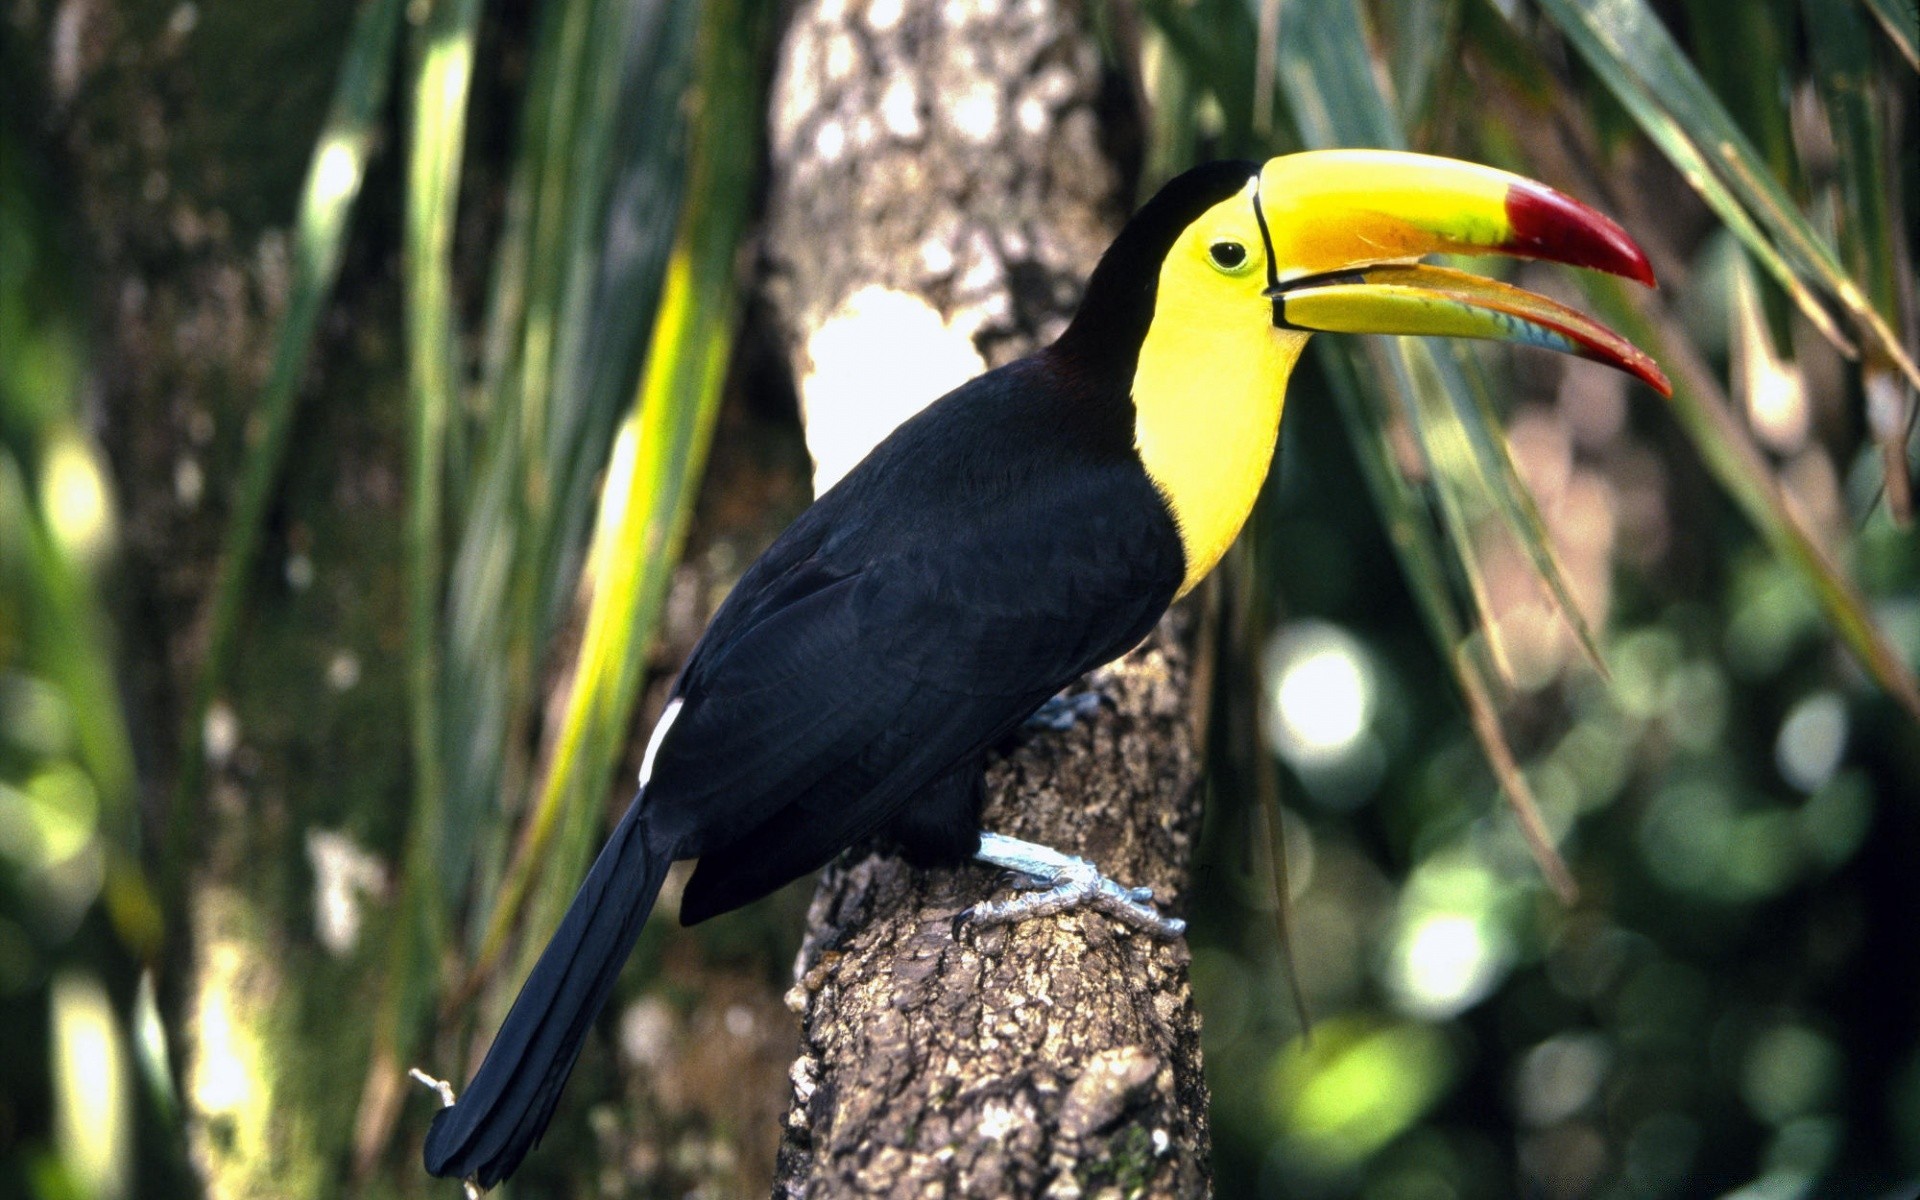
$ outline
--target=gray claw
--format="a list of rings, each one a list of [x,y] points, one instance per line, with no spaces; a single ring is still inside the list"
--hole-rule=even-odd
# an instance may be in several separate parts
[[[1060,732],[1071,729],[1079,720],[1097,714],[1104,699],[1098,691],[1090,691],[1067,695],[1057,695],[1042,704],[1025,722],[1027,727],[1052,732]]]
[[[1123,926],[1166,939],[1182,936],[1187,925],[1182,920],[1165,916],[1151,906],[1151,888],[1128,888],[1104,877],[1091,862],[1031,843],[990,833],[983,834],[978,859],[1004,868],[1029,881],[1029,893],[1008,900],[986,902],[972,908],[966,918],[981,925],[1004,924],[1089,906],[1119,921]]]

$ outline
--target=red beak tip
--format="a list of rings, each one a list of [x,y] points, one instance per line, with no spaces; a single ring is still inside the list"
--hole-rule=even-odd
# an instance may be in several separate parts
[[[1671,399],[1673,393],[1671,382],[1658,365],[1651,358],[1642,353],[1636,356],[1635,360],[1627,365],[1629,371],[1656,391],[1664,398]]]
[[[1511,233],[1505,248],[1510,252],[1614,274],[1653,288],[1657,285],[1650,265],[1643,251],[1619,225],[1598,211],[1545,185],[1516,183],[1509,188],[1505,205]]]

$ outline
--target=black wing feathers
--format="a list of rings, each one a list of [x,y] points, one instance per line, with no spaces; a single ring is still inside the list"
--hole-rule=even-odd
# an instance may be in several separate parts
[[[682,918],[692,922],[750,901],[819,866],[847,845],[881,827],[918,792],[982,751],[1073,678],[1129,649],[1148,633],[1184,576],[1184,560],[1170,516],[1131,452],[1130,433],[1076,425],[1069,396],[1036,385],[1032,361],[976,380],[911,422],[808,512],[740,585],[717,617],[679,684],[685,705],[657,760],[650,795],[657,822],[703,860],[682,901]]]
[[[979,377],[912,419],[807,512],[745,574],[700,642],[675,688],[682,707],[658,748],[650,779],[600,855],[459,1103],[437,1115],[424,1147],[427,1170],[490,1184],[508,1176],[541,1135],[572,1065],[676,857],[702,858],[681,905],[691,921],[743,904],[815,868],[922,797],[940,819],[895,827],[924,833],[922,851],[959,848],[974,834],[966,807],[982,750],[1078,675],[1123,653],[1146,635],[1174,595],[1186,571],[1177,530],[1132,450],[1132,418],[1124,397],[1093,396],[1044,354]]]

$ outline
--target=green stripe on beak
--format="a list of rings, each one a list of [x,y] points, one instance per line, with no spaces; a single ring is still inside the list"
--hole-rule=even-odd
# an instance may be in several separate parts
[[[1650,357],[1592,319],[1542,296],[1477,276],[1416,263],[1426,253],[1497,254],[1538,259],[1609,272],[1652,286],[1647,258],[1620,227],[1602,214],[1544,185],[1493,168],[1427,155],[1371,150],[1334,150],[1280,156],[1263,165],[1254,206],[1269,247],[1269,296],[1275,326],[1305,331],[1452,336],[1534,345],[1598,361],[1630,373],[1669,395],[1668,380]]]

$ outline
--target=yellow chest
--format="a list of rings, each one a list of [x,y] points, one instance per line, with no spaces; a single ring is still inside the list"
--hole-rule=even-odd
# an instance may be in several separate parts
[[[1270,466],[1280,421],[1287,379],[1307,339],[1306,334],[1274,329],[1259,308],[1240,303],[1221,304],[1204,290],[1181,297],[1165,288],[1141,349],[1132,389],[1136,418],[1136,447],[1144,466],[1173,513],[1185,551],[1187,570],[1179,595],[1187,594],[1218,563],[1247,519]]]

